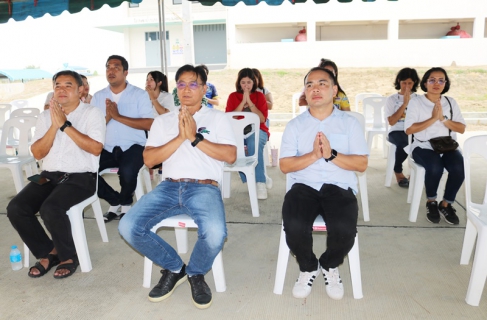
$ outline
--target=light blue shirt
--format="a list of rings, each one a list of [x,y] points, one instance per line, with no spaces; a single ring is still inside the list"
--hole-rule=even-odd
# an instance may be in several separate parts
[[[127,82],[127,86],[121,94],[118,104],[117,104],[120,115],[132,118],[153,118],[153,110],[151,102],[146,91],[132,85]],[[111,119],[107,124],[104,149],[112,153],[114,146],[119,146],[124,152],[135,144],[145,146],[146,140],[145,130],[135,129],[113,119]],[[94,94],[90,104],[100,109],[105,117],[106,115],[106,98],[113,100],[112,92],[109,85],[106,88],[99,91]]]
[[[308,110],[290,121],[287,125],[283,134],[280,153],[280,158],[300,156],[309,153],[313,150],[313,144],[317,133],[320,131],[326,136],[330,143],[331,148],[342,154],[365,155],[369,155],[367,144],[365,140],[363,129],[357,119],[343,111],[334,108],[332,114],[322,121],[319,120],[312,116]],[[356,195],[358,190],[356,175],[354,171],[346,170],[337,166],[331,161],[326,162],[323,157],[306,168],[298,171],[289,173],[288,179],[291,179],[292,183],[303,183],[319,191],[323,184],[333,184],[345,189],[351,188]]]

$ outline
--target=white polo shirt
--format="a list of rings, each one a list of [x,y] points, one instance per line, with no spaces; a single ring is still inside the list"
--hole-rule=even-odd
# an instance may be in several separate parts
[[[404,96],[398,93],[395,93],[387,98],[385,108],[385,114],[386,120],[396,112],[403,104],[404,100]],[[391,126],[389,132],[394,131],[404,131],[404,125],[405,117],[403,114],[395,124]],[[411,97],[410,101],[414,99],[418,96],[416,93],[411,93]],[[405,108],[405,114],[409,106],[409,102],[407,107]]]
[[[204,153],[197,147],[193,147],[190,141],[186,140],[182,144],[163,164],[163,178],[182,179],[180,178],[200,179],[211,179],[221,183],[224,162],[212,158]],[[196,122],[197,128],[197,132],[202,134],[206,140],[220,144],[236,145],[235,137],[229,120],[223,112],[203,105],[199,111],[193,116]],[[179,133],[179,119],[178,121],[179,109],[159,116],[155,118],[150,131],[146,146],[158,147],[167,143],[176,137]]]
[[[83,150],[64,132],[57,130],[53,145],[48,153],[43,159],[43,170],[52,172],[56,171],[72,173],[89,172],[97,172],[99,162],[98,157]],[[71,122],[73,127],[80,132],[103,144],[105,140],[105,134],[106,130],[105,117],[99,109],[91,105],[80,102],[79,106],[67,116],[67,120]],[[36,125],[35,133],[33,139],[33,143],[43,137],[51,126],[51,117],[49,109],[42,112],[39,116]]]
[[[404,130],[406,130],[415,123],[419,123],[427,120],[431,118],[433,110],[435,104],[427,99],[425,95],[421,95],[409,102],[408,108],[404,125]],[[441,122],[437,120],[429,127],[421,131],[414,134],[414,140],[411,147],[411,154],[415,148],[418,147],[425,149],[433,150],[429,141],[429,139],[449,135],[449,129]],[[440,101],[442,108],[443,118],[451,120],[461,123],[466,124],[457,103],[453,98],[442,96]],[[451,135],[454,140],[457,140],[456,132],[451,131]],[[453,112],[453,118],[451,115]],[[450,105],[448,102],[449,99]]]

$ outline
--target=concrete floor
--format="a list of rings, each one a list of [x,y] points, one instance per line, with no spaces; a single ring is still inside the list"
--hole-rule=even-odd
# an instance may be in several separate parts
[[[222,293],[215,292],[212,271],[205,277],[213,293],[213,304],[208,310],[198,310],[193,306],[189,285],[183,283],[170,298],[160,303],[152,303],[147,300],[148,289],[142,287],[143,258],[123,241],[117,232],[118,220],[106,224],[110,242],[102,243],[91,209],[86,211],[85,225],[93,267],[90,273],[77,272],[65,280],[52,279],[52,272],[37,280],[27,277],[28,270],[12,271],[8,259],[9,247],[14,244],[21,246],[22,242],[6,217],[6,206],[15,193],[10,172],[4,169],[0,178],[0,245],[4,258],[0,260],[0,319],[243,319],[487,319],[487,301],[483,297],[478,308],[464,303],[472,265],[461,266],[459,262],[465,226],[465,198],[463,186],[458,195],[456,207],[460,220],[460,226],[450,226],[443,221],[437,226],[426,221],[424,205],[422,203],[416,224],[408,221],[409,206],[406,202],[407,190],[400,188],[394,182],[391,188],[384,187],[386,160],[382,158],[382,150],[372,149],[367,172],[370,214],[370,222],[364,222],[360,212],[358,226],[364,299],[353,299],[347,259],[340,269],[345,288],[345,297],[339,301],[332,300],[326,295],[324,282],[321,276],[316,280],[311,295],[306,299],[294,299],[291,290],[299,271],[296,263],[290,258],[283,295],[274,295],[273,288],[281,224],[281,209],[285,188],[285,177],[277,167],[269,167],[268,172],[275,182],[267,200],[259,201],[261,217],[252,218],[246,187],[238,179],[236,174],[232,174],[232,197],[225,200],[227,216],[228,236],[223,253],[227,290]],[[474,200],[484,195],[487,167],[483,159],[474,159],[475,182]],[[325,249],[326,235],[317,232],[315,236],[315,252],[320,253]],[[175,245],[174,231],[167,229],[158,233]],[[152,287],[158,281],[160,268],[154,266],[152,277]],[[195,230],[189,232],[190,244],[194,244],[197,235]],[[279,145],[279,134],[273,134],[271,145]],[[460,141],[468,136],[482,132],[467,132]],[[190,253],[181,256],[187,263]],[[102,200],[102,206],[105,211],[109,205]]]

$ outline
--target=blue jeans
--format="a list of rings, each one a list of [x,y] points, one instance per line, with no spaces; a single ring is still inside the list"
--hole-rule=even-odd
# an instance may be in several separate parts
[[[185,213],[189,215],[198,226],[198,239],[195,245],[186,269],[188,276],[205,274],[211,269],[214,259],[221,250],[227,234],[224,208],[220,189],[212,185],[184,182],[177,182],[163,181],[151,192],[143,196],[129,211],[121,220],[119,224],[119,233],[133,248],[160,266],[170,271],[178,271],[183,265],[183,261],[175,250],[159,236],[151,231],[154,226],[166,218]]]
[[[408,137],[404,131],[391,131],[388,136],[388,141],[396,146],[395,158],[394,173],[403,173],[403,168],[402,164],[407,158],[408,154],[403,150],[408,144]]]
[[[255,169],[256,182],[260,182],[265,183],[266,181],[265,172],[265,168],[263,151],[268,139],[268,136],[266,132],[260,129],[259,138],[259,146],[258,163]],[[250,156],[255,154],[255,140],[254,133],[244,140],[244,143],[247,147],[247,154]],[[245,174],[241,172],[239,172],[242,181],[245,183],[247,182]]]
[[[414,160],[425,168],[425,185],[427,198],[430,200],[436,200],[439,183],[443,174],[445,168],[448,172],[448,177],[443,198],[447,203],[453,203],[456,197],[456,195],[464,180],[464,166],[462,154],[457,150],[444,153],[441,157],[441,155],[432,150],[416,147],[414,150],[412,155]]]

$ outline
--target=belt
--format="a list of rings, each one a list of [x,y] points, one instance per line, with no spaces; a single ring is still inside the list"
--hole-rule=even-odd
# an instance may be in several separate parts
[[[166,178],[165,181],[176,182],[185,182],[203,184],[210,184],[218,187],[219,185],[217,181],[209,179],[194,179],[184,178],[178,179]]]

